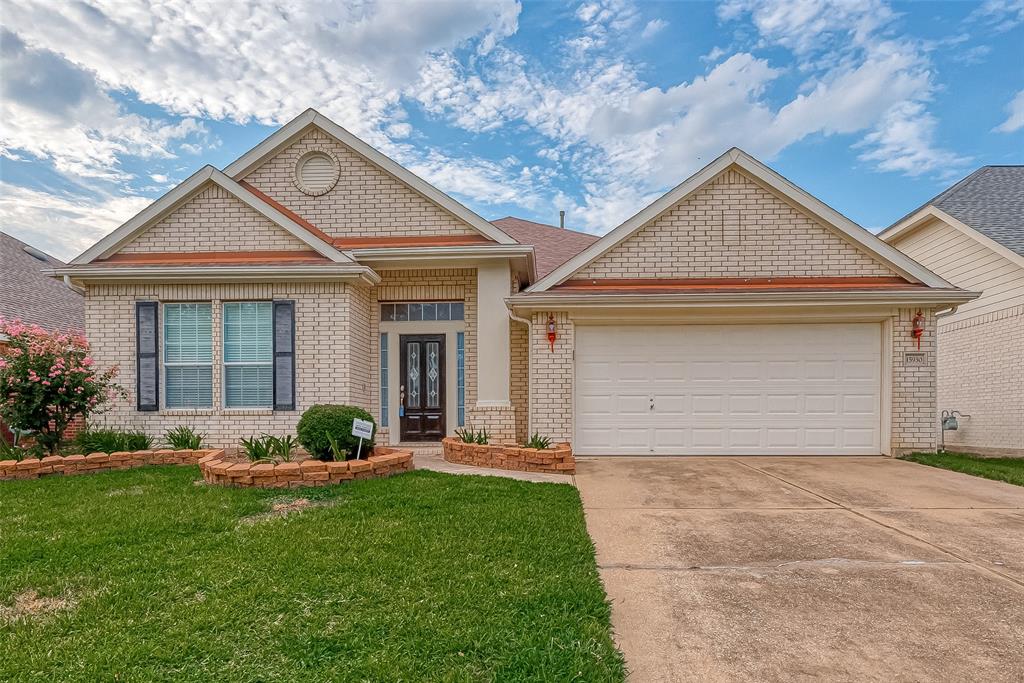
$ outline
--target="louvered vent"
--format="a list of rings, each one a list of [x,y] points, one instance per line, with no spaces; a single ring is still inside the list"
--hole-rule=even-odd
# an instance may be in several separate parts
[[[332,189],[337,182],[339,175],[338,165],[333,156],[321,151],[315,151],[306,154],[299,159],[296,168],[296,186],[305,193],[314,196],[321,195]]]

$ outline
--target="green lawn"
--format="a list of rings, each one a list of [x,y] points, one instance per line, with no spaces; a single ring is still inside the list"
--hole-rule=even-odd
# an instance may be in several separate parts
[[[1024,486],[1024,458],[984,458],[967,454],[946,452],[944,453],[917,453],[906,456],[906,459],[923,464],[955,471],[972,475],[1006,482],[1020,486]]]
[[[576,490],[568,486],[422,472],[325,488],[290,491],[228,489],[195,484],[198,468],[155,467],[132,471],[0,484],[0,681],[525,681],[622,681],[623,663],[610,638],[609,612]],[[304,497],[313,504],[286,516],[265,516],[273,504]],[[26,606],[34,590],[40,600]]]

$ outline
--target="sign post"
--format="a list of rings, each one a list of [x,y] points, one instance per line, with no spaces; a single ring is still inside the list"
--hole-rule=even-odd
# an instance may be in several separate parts
[[[368,439],[372,437],[374,428],[373,422],[356,418],[353,420],[352,435],[359,438],[359,443],[357,449],[357,460],[361,458],[361,450],[364,438]]]

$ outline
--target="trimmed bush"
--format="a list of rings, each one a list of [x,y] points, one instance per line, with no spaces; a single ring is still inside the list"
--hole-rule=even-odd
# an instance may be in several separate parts
[[[78,453],[87,454],[95,452],[114,453],[112,452],[148,450],[152,447],[152,438],[140,431],[121,431],[110,429],[88,429],[80,432],[74,437],[74,450]]]
[[[351,435],[354,419],[360,419],[373,422],[375,426],[374,435],[376,435],[376,424],[370,413],[359,407],[343,405],[313,405],[305,411],[298,422],[297,429],[298,440],[310,455],[320,460],[332,460],[331,437],[335,440],[337,445],[347,452],[347,458],[353,458],[359,440]],[[363,441],[363,453],[367,454],[374,444],[374,438]]]

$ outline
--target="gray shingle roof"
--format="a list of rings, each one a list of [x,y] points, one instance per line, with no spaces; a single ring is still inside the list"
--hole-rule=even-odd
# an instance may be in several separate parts
[[[538,279],[543,277],[563,263],[585,249],[600,238],[598,236],[509,216],[490,222],[521,244],[528,244],[534,246],[537,275]]]
[[[24,322],[37,324],[46,329],[84,330],[84,305],[82,296],[65,285],[63,281],[44,276],[41,271],[45,268],[64,265],[61,261],[33,248],[8,234],[0,232],[0,317],[7,319],[19,319]]]
[[[924,206],[932,205],[995,241],[1024,257],[1024,165],[1008,166],[984,166],[937,196]]]

